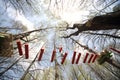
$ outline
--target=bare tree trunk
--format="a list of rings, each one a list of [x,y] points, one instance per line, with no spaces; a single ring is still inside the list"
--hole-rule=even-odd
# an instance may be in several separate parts
[[[89,31],[90,30],[94,31],[99,30],[105,30],[116,29],[120,29],[120,11],[116,12],[115,12],[100,16],[97,16],[90,20],[89,20],[84,24],[74,24],[73,27],[67,27],[67,29],[73,29],[77,28],[79,30],[75,32],[65,37],[65,38],[69,38],[71,36],[75,36],[84,31]]]

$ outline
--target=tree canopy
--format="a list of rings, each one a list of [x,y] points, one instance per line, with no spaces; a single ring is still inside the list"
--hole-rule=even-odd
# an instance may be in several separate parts
[[[19,80],[119,80],[120,78],[120,50],[120,11],[120,0],[0,0],[0,34],[12,34],[13,37],[11,43],[8,44],[13,45],[12,49],[8,48],[14,52],[10,57],[6,57],[0,56],[0,79],[3,80],[14,80],[12,79]],[[98,56],[99,60],[97,60],[93,63],[87,63],[87,59],[91,60],[94,56]],[[27,45],[29,48],[29,58],[26,59],[26,55],[28,48],[24,46]],[[22,50],[24,55],[20,55],[19,46]],[[75,62],[79,64],[75,64],[73,58],[77,59],[80,62]],[[0,40],[4,38],[0,35]],[[42,53],[42,57],[40,57],[40,53]],[[4,44],[1,41],[0,44]],[[5,48],[4,51],[8,51]],[[79,60],[78,55],[81,59]],[[20,40],[20,44],[18,44]],[[63,61],[64,63],[60,62]],[[11,52],[6,52],[9,53]],[[76,54],[76,58],[75,57]]]

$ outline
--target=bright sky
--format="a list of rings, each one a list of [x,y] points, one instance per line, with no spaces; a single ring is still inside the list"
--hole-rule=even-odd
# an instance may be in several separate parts
[[[38,37],[39,39],[34,42],[29,44],[32,49],[31,48],[31,52],[35,57],[34,52],[34,50],[36,54],[38,50],[39,52],[40,47],[37,45],[42,46],[40,45],[46,41],[47,41],[46,45],[45,46],[45,51],[43,59],[43,61],[41,62],[36,63],[38,68],[42,66],[48,67],[49,66],[54,66],[54,63],[50,63],[50,59],[54,48],[56,46],[56,47],[63,46],[64,51],[63,54],[66,52],[68,52],[68,57],[66,58],[71,60],[74,49],[75,50],[84,54],[86,51],[82,48],[80,46],[80,48],[74,45],[72,45],[73,43],[70,39],[66,39],[60,38],[60,34],[64,36],[67,32],[68,31],[64,32],[58,30],[60,26],[61,27],[66,27],[65,22],[66,22],[71,26],[75,23],[83,23],[83,21],[88,19],[89,18],[88,16],[94,15],[89,12],[93,10],[93,6],[91,9],[90,2],[91,4],[93,0],[84,0],[87,1],[87,4],[83,2],[80,6],[80,0],[51,0],[51,4],[48,2],[47,1],[49,0],[25,0],[22,2],[20,3],[21,0],[15,0],[14,1],[18,1],[20,5],[21,4],[22,4],[21,8],[22,7],[24,11],[24,13],[15,9],[12,4],[8,1],[7,6],[9,7],[5,8],[6,6],[6,5],[3,0],[0,0],[0,27],[22,27],[27,28],[26,32],[27,31],[33,30],[37,28],[48,28],[52,27],[52,28],[45,31],[39,32],[38,34],[34,34],[34,37]],[[98,50],[102,49],[98,42],[101,42],[98,40],[96,40],[94,45],[90,40],[87,45],[91,48],[96,47],[96,50]],[[37,13],[25,2],[24,1],[32,1],[32,6],[40,13]],[[87,38],[84,36],[84,35],[80,37],[81,43],[86,42],[87,42],[87,40],[90,36]],[[58,53],[57,59],[58,57],[60,63],[61,58],[59,56],[61,55]],[[16,30],[17,31],[10,31],[13,33],[20,33],[20,32]],[[69,73],[69,69],[70,65],[66,66]],[[56,2],[54,1],[58,1],[57,5],[55,5]],[[41,42],[41,44],[37,43],[35,42]],[[70,77],[68,76],[64,76],[65,74],[62,76],[66,77]],[[86,4],[86,7],[84,7],[84,4]],[[111,40],[111,44],[113,41],[114,40]],[[33,44],[35,45],[33,48]],[[31,56],[31,58],[35,58],[33,57]],[[25,65],[24,67],[27,65],[25,64],[23,65]],[[13,1],[14,0],[11,0],[9,1]],[[96,10],[93,11],[97,12]],[[103,44],[106,46],[108,45]],[[49,10],[48,7],[48,5],[49,6]],[[69,33],[72,31],[68,32]],[[74,38],[77,39],[79,38]],[[33,54],[32,52],[33,50]],[[68,63],[70,63],[69,61]],[[22,62],[21,64],[23,64]],[[6,1],[8,0],[5,0]],[[60,1],[62,2],[59,2]],[[50,7],[49,5],[50,4]],[[55,43],[55,46],[54,45]]]

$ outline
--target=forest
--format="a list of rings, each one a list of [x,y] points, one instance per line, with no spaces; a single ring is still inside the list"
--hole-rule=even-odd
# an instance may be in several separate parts
[[[120,22],[120,0],[0,0],[0,80],[120,80]]]

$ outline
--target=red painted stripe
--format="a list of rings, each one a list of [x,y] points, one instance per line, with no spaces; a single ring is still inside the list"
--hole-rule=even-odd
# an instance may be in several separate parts
[[[23,55],[22,46],[20,40],[19,40],[15,43],[17,43],[18,51],[20,56]]]
[[[89,54],[87,52],[86,55],[84,59],[83,63],[85,63]]]
[[[25,58],[28,59],[29,57],[29,47],[27,43],[25,45]]]
[[[120,50],[117,50],[113,48],[109,48],[112,50],[116,52],[120,53]]]
[[[92,63],[94,63],[96,59],[98,56],[96,53],[93,59]]]
[[[42,48],[41,47],[39,58],[38,56],[38,61],[41,61],[43,53],[44,53],[44,49]]]
[[[75,59],[76,55],[76,51],[74,51],[72,59],[72,64],[74,64]]]
[[[68,54],[69,53],[65,53],[63,56],[61,63],[62,64],[63,64]]]
[[[89,58],[88,62],[89,64],[94,56],[94,54],[91,54],[90,58]]]
[[[56,50],[53,50],[51,61],[52,62],[53,62],[55,58]]]
[[[60,47],[59,50],[60,53],[62,51],[62,47]]]
[[[77,65],[79,62],[79,58],[80,60],[81,53],[79,53],[77,58],[76,63]]]

